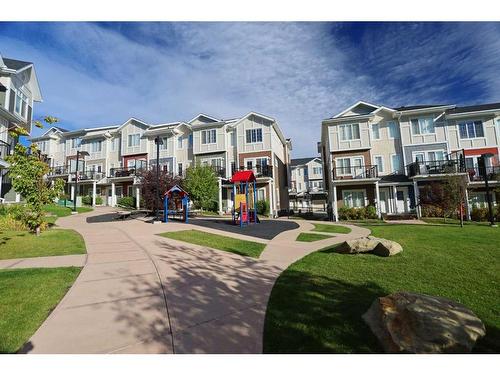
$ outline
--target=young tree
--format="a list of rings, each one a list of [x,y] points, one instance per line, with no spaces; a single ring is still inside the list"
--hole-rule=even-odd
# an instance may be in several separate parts
[[[209,166],[196,165],[186,169],[186,177],[183,186],[196,206],[203,209],[212,210],[218,201],[218,181],[213,169]]]
[[[52,203],[62,192],[64,188],[64,180],[58,179],[52,183],[46,180],[45,175],[49,172],[49,167],[35,144],[26,147],[17,142],[13,154],[6,157],[7,162],[10,164],[9,171],[13,189],[25,199],[26,203],[26,210],[23,219],[24,223],[34,232],[39,235],[42,227],[44,214],[43,205]],[[49,125],[58,122],[57,118],[46,116],[42,120]],[[16,138],[20,135],[26,135],[26,131],[21,130],[16,133],[11,132],[11,136]],[[39,128],[43,128],[42,122],[37,120],[33,124]]]
[[[442,182],[442,205],[444,217],[450,217],[459,212],[461,226],[463,226],[463,216],[464,214],[463,209],[466,202],[466,198],[465,194],[466,190],[466,182],[463,176],[457,175],[448,175]]]
[[[142,192],[144,200],[144,205],[146,209],[153,211],[156,209],[155,204],[156,201],[157,183],[156,169],[154,168],[147,171],[142,174]],[[158,200],[159,204],[157,208],[161,210],[163,207],[163,199],[162,201],[163,194],[175,185],[181,185],[181,179],[173,177],[172,174],[162,170],[160,170],[159,181],[160,179],[159,188],[160,199]]]

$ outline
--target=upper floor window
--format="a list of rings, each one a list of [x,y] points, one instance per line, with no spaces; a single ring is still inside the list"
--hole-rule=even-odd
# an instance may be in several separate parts
[[[128,135],[128,147],[135,147],[140,145],[140,134],[132,134]]]
[[[82,141],[81,138],[72,138],[71,141],[71,147],[74,148],[79,148],[81,144]]]
[[[360,135],[359,124],[346,124],[344,125],[340,125],[340,139],[341,141],[350,140],[355,140],[360,139]]]
[[[166,138],[162,138],[162,143],[160,145],[160,150],[167,150],[168,148],[168,138],[164,137]]]
[[[188,147],[192,147],[193,145],[193,134],[189,134],[188,139]]]
[[[236,147],[236,131],[232,131],[230,134],[230,145],[234,147],[235,145]]]
[[[178,143],[178,149],[182,149],[183,147],[183,136],[179,136],[177,139]]]
[[[301,168],[298,168],[297,171],[297,175],[300,176],[301,176]]]
[[[257,143],[262,142],[262,129],[260,128],[256,129],[250,129],[246,130],[246,143]]]
[[[380,139],[380,125],[378,124],[372,124],[372,138],[376,140]]]
[[[20,116],[23,118],[26,118],[27,112],[28,100],[27,96],[23,94],[20,90],[16,90],[15,105],[15,112]]]
[[[91,145],[91,152],[101,152],[102,150],[102,141],[100,140],[96,140],[98,141],[92,141],[90,147]]]
[[[47,146],[47,141],[42,141],[38,143],[38,146],[41,152],[46,152]]]
[[[392,172],[400,172],[401,168],[400,162],[400,158],[399,155],[395,154],[394,154],[391,156]]]
[[[322,174],[322,167],[313,167],[313,174],[318,175],[318,174]]]
[[[435,133],[434,120],[432,117],[429,117],[425,118],[411,119],[412,134],[416,135],[431,134]]]
[[[377,167],[377,169],[379,173],[383,173],[384,172],[384,168],[383,157],[381,156],[374,156],[374,163]]]
[[[397,124],[393,121],[388,121],[390,122],[387,122],[389,137],[390,138],[398,138],[398,131],[396,125]]]
[[[484,131],[482,121],[469,121],[465,122],[459,123],[459,128],[460,138],[462,139],[473,138],[477,138],[484,137]]]
[[[111,141],[111,148],[110,146],[111,151],[116,151],[118,150],[118,146],[119,138],[113,138]]]
[[[202,138],[202,144],[213,144],[217,142],[216,139],[216,129],[211,129],[209,130],[203,130],[201,134]]]

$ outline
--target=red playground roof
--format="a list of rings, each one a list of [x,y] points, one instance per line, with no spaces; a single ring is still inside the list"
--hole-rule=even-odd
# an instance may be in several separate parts
[[[231,179],[232,184],[233,183],[240,182],[251,182],[256,181],[255,175],[254,175],[253,171],[249,170],[245,170],[243,171],[239,171],[235,172]]]
[[[185,191],[177,185],[174,186],[166,192],[165,191],[164,196],[166,196],[169,198],[171,198],[173,194],[178,194],[182,199],[184,196],[188,196],[187,192]]]

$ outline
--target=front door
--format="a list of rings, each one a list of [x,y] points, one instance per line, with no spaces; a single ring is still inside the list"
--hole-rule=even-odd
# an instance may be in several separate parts
[[[400,213],[405,213],[409,211],[408,209],[409,205],[408,200],[408,188],[406,187],[401,187],[396,189],[396,198],[397,212]]]
[[[380,209],[383,214],[389,213],[389,202],[388,198],[389,194],[388,195],[388,190],[384,189],[381,189],[379,193],[380,201]]]

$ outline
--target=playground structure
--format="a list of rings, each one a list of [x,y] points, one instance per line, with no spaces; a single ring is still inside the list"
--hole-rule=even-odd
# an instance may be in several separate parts
[[[236,171],[230,180],[233,185],[232,188],[232,201],[233,199],[232,220],[233,224],[238,225],[242,227],[251,223],[260,223],[257,214],[257,204],[256,206],[257,199],[256,178],[252,171],[244,170],[246,171]]]
[[[187,223],[189,214],[189,194],[177,185],[175,185],[164,194],[164,205],[163,222],[167,223],[169,219],[180,220]]]

